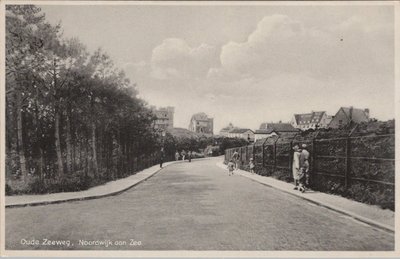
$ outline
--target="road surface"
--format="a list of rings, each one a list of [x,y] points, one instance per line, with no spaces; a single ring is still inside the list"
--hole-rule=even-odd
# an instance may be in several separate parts
[[[89,249],[134,250],[299,250],[303,251],[320,250],[388,251],[394,249],[394,238],[393,234],[382,231],[325,208],[310,203],[302,199],[239,176],[228,176],[226,171],[216,166],[217,160],[212,159],[175,164],[167,167],[146,181],[119,195],[100,199],[31,207],[6,209],[6,249],[72,249],[85,250]]]

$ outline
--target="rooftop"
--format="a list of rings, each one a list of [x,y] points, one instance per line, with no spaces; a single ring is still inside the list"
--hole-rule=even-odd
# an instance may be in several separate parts
[[[289,123],[262,123],[260,126],[260,130],[270,130],[278,132],[295,132],[299,130],[295,128]]]
[[[296,124],[300,125],[304,124],[315,123],[319,123],[325,113],[325,111],[320,111],[318,112],[314,112],[303,114],[294,114],[295,120],[296,120]]]
[[[196,120],[207,120],[212,119],[208,117],[207,114],[203,113],[205,112],[199,112],[201,113],[197,113],[192,116],[192,121],[193,119]]]
[[[357,123],[365,121],[369,119],[369,117],[365,110],[357,108],[349,107],[341,107],[341,108],[348,118],[353,121]]]
[[[234,128],[236,129],[232,129],[232,130],[228,132],[231,133],[244,133],[248,131],[254,132],[250,129],[244,128]]]

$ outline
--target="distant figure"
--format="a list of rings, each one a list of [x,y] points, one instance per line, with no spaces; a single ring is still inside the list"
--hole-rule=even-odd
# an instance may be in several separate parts
[[[254,174],[254,170],[255,166],[253,159],[254,158],[250,158],[249,166],[250,170],[250,173]]]
[[[185,159],[186,154],[185,150],[182,150],[181,154],[182,158],[182,161],[186,160]]]
[[[228,164],[227,166],[228,168],[228,176],[230,176],[234,174],[233,172],[235,168],[235,162],[234,164],[233,159],[231,159]]]
[[[161,148],[159,157],[160,159],[160,168],[162,168],[164,157],[165,156],[164,152],[164,148]]]
[[[232,156],[232,159],[235,165],[235,169],[238,169],[238,164],[239,154],[236,150]]]
[[[309,185],[309,166],[310,168],[309,161],[310,154],[308,150],[307,151],[307,146],[306,144],[302,144],[302,150],[300,156],[300,169],[302,173],[304,176],[302,180],[302,185],[303,183],[304,187],[308,187]]]
[[[294,186],[295,184],[294,190],[297,190],[304,191],[304,189],[300,184],[300,179],[301,175],[300,168],[300,150],[298,145],[295,145],[293,148],[294,152],[293,157],[293,162],[292,169],[294,181]]]
[[[192,154],[192,152],[190,151],[188,151],[188,158],[189,162],[191,162]]]
[[[180,160],[179,159],[179,153],[180,152],[176,151],[175,156],[176,161]]]

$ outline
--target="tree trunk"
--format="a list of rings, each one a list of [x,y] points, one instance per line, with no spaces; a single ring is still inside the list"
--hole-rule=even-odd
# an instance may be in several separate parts
[[[98,165],[97,158],[96,141],[96,126],[94,122],[92,122],[92,145],[93,161],[93,168],[95,177],[98,177]]]
[[[89,161],[88,163],[89,155],[88,145],[89,146],[88,138],[86,138],[85,153],[85,175],[86,179],[88,177],[89,169]]]
[[[17,117],[17,131],[18,147],[18,151],[20,166],[20,168],[22,176],[22,180],[24,180],[25,181],[28,174],[27,175],[26,163],[26,159],[24,150],[23,137],[23,131],[22,110],[22,101],[21,92],[17,91],[16,101]]]
[[[65,178],[64,177],[64,174],[63,161],[61,149],[60,132],[60,114],[58,110],[59,109],[56,109],[55,114],[55,145],[56,149],[57,159],[58,172],[61,179]]]
[[[43,181],[43,175],[44,161],[44,157],[43,150],[40,146],[39,150],[40,148],[40,158],[39,173],[39,178],[42,183]]]
[[[67,170],[70,174],[72,171],[72,145],[73,147],[71,136],[71,128],[69,115],[67,113],[66,120],[66,140],[67,158]]]

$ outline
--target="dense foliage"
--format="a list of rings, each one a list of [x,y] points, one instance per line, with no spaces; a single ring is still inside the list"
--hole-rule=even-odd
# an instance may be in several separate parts
[[[156,158],[155,152],[161,147],[160,135],[153,128],[153,115],[142,100],[138,99],[135,87],[115,65],[107,54],[100,49],[90,54],[83,44],[76,39],[67,39],[61,36],[61,26],[53,26],[46,22],[45,17],[38,7],[31,5],[6,5],[6,142],[7,159],[6,164],[8,193],[23,192],[46,192],[82,189],[112,179],[122,177],[155,162]]]

